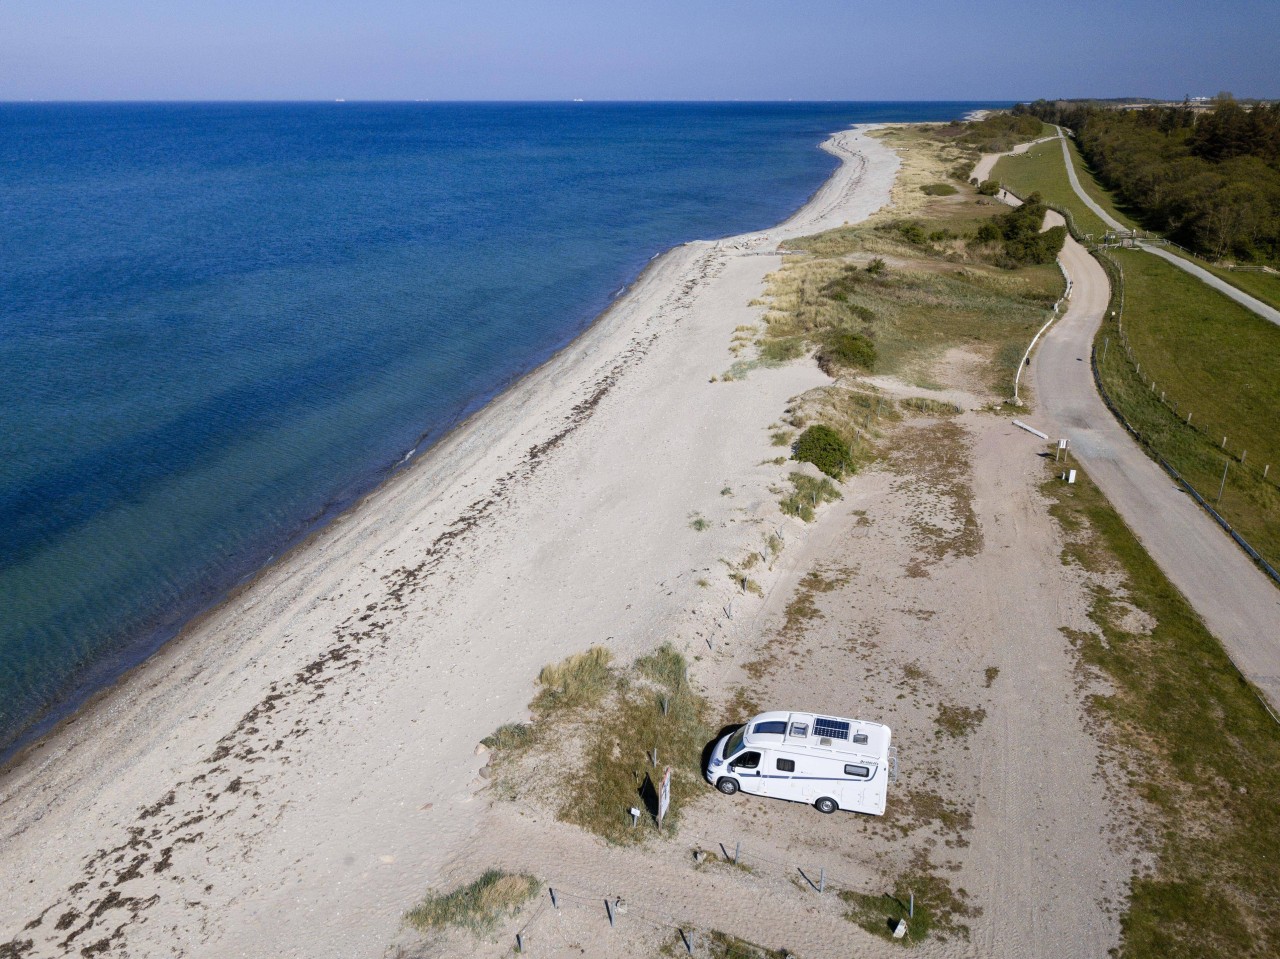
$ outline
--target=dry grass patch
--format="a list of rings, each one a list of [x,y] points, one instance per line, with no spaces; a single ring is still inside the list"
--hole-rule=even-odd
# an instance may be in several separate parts
[[[489,933],[501,919],[515,913],[538,893],[541,883],[531,875],[506,873],[502,870],[490,869],[470,884],[446,893],[431,893],[405,915],[405,922],[422,932],[440,931],[452,927],[461,927],[478,934]]]

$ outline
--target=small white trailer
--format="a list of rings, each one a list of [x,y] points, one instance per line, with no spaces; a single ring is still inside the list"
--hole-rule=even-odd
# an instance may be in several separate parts
[[[713,748],[705,772],[706,780],[724,794],[746,793],[812,804],[824,814],[840,809],[875,815],[884,814],[888,782],[897,776],[897,762],[889,727],[878,723],[799,712],[773,711],[757,715],[742,727],[719,740]]]

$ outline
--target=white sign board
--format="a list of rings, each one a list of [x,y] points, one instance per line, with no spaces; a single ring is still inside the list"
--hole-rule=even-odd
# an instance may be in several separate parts
[[[657,825],[660,830],[662,822],[669,808],[670,802],[670,796],[672,768],[668,766],[665,770],[658,792],[658,802]]]

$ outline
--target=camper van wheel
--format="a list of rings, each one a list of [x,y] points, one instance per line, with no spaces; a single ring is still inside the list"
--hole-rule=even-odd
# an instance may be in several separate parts
[[[716,786],[719,791],[727,795],[733,795],[738,791],[739,787],[737,780],[730,777],[722,777],[717,782]]]
[[[814,804],[817,810],[822,813],[827,814],[833,813],[838,809],[838,805],[836,801],[829,797],[820,797]]]

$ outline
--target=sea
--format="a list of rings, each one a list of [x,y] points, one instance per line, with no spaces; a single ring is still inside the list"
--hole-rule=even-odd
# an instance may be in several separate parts
[[[172,638],[186,622],[345,508],[582,332],[657,254],[675,245],[767,227],[794,213],[829,175],[837,162],[817,147],[829,133],[859,122],[948,120],[994,103],[0,103],[0,758],[33,739]]]

